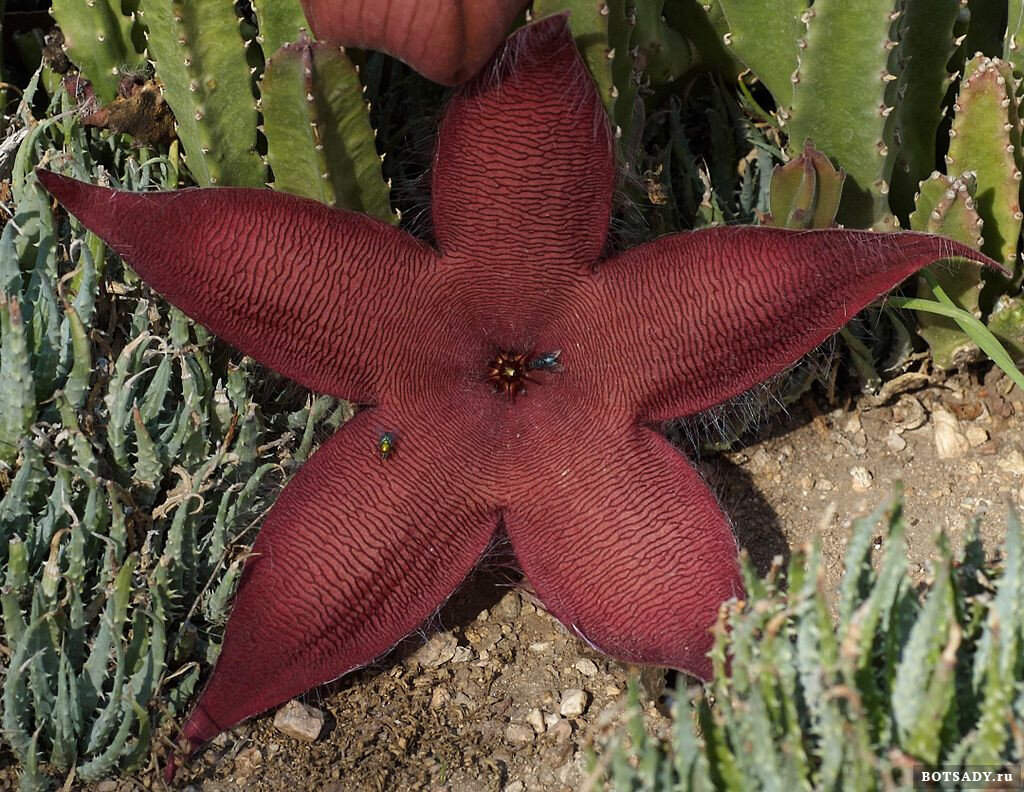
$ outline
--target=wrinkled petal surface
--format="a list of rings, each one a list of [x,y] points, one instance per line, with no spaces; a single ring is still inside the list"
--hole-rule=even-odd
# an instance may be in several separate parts
[[[589,268],[601,253],[607,234],[615,175],[612,134],[595,88],[568,32],[565,16],[555,16],[529,26],[529,35],[516,35],[476,81],[462,89],[451,102],[440,128],[433,177],[433,214],[436,237],[445,256],[475,261],[480,266],[507,264],[544,269]]]
[[[529,0],[302,0],[306,16],[317,39],[384,51],[400,59],[430,79],[446,85],[456,85],[469,79],[482,67],[502,41],[516,17],[529,5]]]
[[[269,367],[314,390],[368,404],[400,381],[392,361],[407,357],[413,344],[407,329],[411,319],[421,317],[415,283],[435,266],[436,254],[406,234],[369,217],[278,192],[237,188],[196,189],[154,193],[131,193],[92,186],[46,171],[36,172],[42,185],[87,227],[101,237],[153,287],[177,307]]]
[[[804,231],[771,228],[720,227],[668,236],[628,251],[600,267],[591,297],[595,309],[589,327],[594,336],[585,355],[588,379],[615,392],[611,398],[644,420],[661,421],[696,414],[738,395],[789,367],[847,323],[856,313],[921,268],[939,259],[959,257],[998,266],[976,251],[946,238],[914,233],[881,233],[835,229]],[[625,376],[608,378],[611,369],[621,370]],[[577,320],[567,315],[562,321],[570,326]]]
[[[468,436],[480,437],[479,431],[465,433],[457,426],[435,424],[431,417],[366,410],[357,415],[311,458],[282,492],[262,528],[243,573],[217,666],[183,732],[193,748],[237,723],[378,658],[428,619],[468,574],[490,542],[498,523],[498,510],[485,495],[489,487],[473,473],[487,468],[478,449],[464,440]],[[382,462],[377,452],[377,441],[384,430],[395,433],[396,447],[392,456]]]
[[[733,531],[715,499],[690,463],[660,435],[643,426],[608,425],[598,420],[587,427],[578,419],[562,426],[555,440],[535,447],[550,449],[560,440],[575,452],[529,456],[519,475],[525,490],[505,511],[505,523],[519,562],[544,605],[571,630],[601,651],[623,660],[673,667],[709,679],[712,671],[706,655],[712,644],[711,631],[720,603],[743,592]]]

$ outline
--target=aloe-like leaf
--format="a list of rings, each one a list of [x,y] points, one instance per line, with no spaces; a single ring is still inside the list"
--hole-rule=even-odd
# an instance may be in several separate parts
[[[943,665],[942,660],[953,629],[958,629],[955,620],[951,559],[947,540],[943,536],[941,544],[942,559],[935,574],[935,582],[911,631],[897,669],[894,688],[899,694],[892,697],[892,709],[902,749],[927,764],[937,764],[941,747],[941,725],[955,694],[951,664]]]
[[[338,207],[364,212],[394,222],[398,221],[389,204],[388,187],[381,174],[381,165],[356,69],[338,45],[311,42],[306,36],[278,50],[268,62],[261,86],[261,104],[268,147],[267,158],[273,170],[275,188]]]
[[[987,321],[989,330],[996,336],[1006,349],[1014,362],[1019,363],[1024,360],[1024,298],[1003,295],[997,300]]]
[[[981,56],[973,58],[968,64],[954,108],[956,112],[950,134],[950,144],[946,162],[950,173],[958,173],[968,170],[974,172],[976,180],[977,209],[985,224],[982,250],[1017,272],[1017,247],[1023,218],[1020,203],[1021,178],[1020,123],[1016,105],[1016,80],[1007,62]]]
[[[716,0],[666,0],[663,10],[666,20],[671,27],[683,33],[697,48],[699,61],[720,74],[728,82],[735,80],[744,69],[743,65],[724,43],[729,31],[728,22],[721,7]]]
[[[974,179],[968,175],[954,179],[935,172],[931,178],[921,184],[917,207],[911,217],[912,230],[946,235],[976,249],[981,247],[983,222],[977,211],[973,195]],[[969,335],[951,318],[932,314],[921,314],[918,318],[918,331],[930,347],[937,366],[948,368],[970,360],[977,348]],[[945,263],[929,268],[930,274],[957,306],[976,316],[980,316],[979,299],[981,288],[981,274],[978,268],[963,263]],[[927,278],[920,277],[918,295],[924,299],[932,299],[934,295]]]
[[[50,761],[60,767],[72,765],[77,754],[77,739],[83,715],[77,706],[77,677],[67,657],[66,653],[62,652],[59,660],[58,673],[58,688],[52,717],[53,721],[53,731]]]
[[[4,679],[2,700],[3,704],[2,721],[5,739],[22,762],[26,762],[30,753],[35,754],[35,743],[30,732],[32,705],[29,687],[30,674],[29,670],[39,649],[39,637],[50,618],[50,614],[44,614],[30,622],[16,643],[11,647],[13,651],[8,666],[9,670]]]
[[[218,2],[188,2],[184,0],[140,0],[140,13],[147,27],[147,52],[163,82],[165,99],[175,114],[177,133],[185,152],[185,161],[194,179],[202,186],[222,185],[258,187],[265,183],[265,167],[255,149],[257,140],[257,111],[251,89],[250,69],[233,4]]]
[[[154,487],[162,475],[163,469],[158,449],[143,421],[139,408],[136,404],[132,409],[132,419],[134,427],[136,446],[136,460],[134,468],[133,479],[143,485],[150,488]]]
[[[1024,37],[1024,0],[1008,0],[1008,15],[1006,31],[1004,39],[1003,58],[1012,64],[1016,72],[1021,64],[1021,53],[1022,37]]]
[[[253,0],[253,8],[259,28],[258,39],[268,60],[281,47],[287,43],[297,41],[302,33],[311,34],[299,0]]]
[[[64,393],[72,406],[79,409],[84,403],[93,369],[91,346],[86,328],[73,305],[67,304],[65,308],[65,315],[69,324],[72,347],[73,361],[64,386]]]
[[[791,228],[826,228],[832,225],[840,204],[845,174],[841,169],[837,170],[827,158],[813,147],[813,143],[808,140],[802,153],[784,165],[777,166],[772,173],[770,200],[771,213],[765,224]]]
[[[638,53],[637,66],[655,83],[668,83],[682,76],[694,63],[696,56],[694,48],[682,33],[670,26],[664,15],[665,0],[651,0],[636,4],[634,11],[635,24],[630,44]]]
[[[711,792],[714,788],[711,781],[707,755],[702,749],[694,733],[691,710],[696,704],[695,697],[684,690],[678,689],[676,699],[676,705],[674,709],[673,752],[674,767],[678,781],[683,788],[695,792]]]
[[[0,344],[4,352],[0,362],[0,462],[11,462],[18,456],[18,440],[25,435],[35,420],[37,407],[31,355],[20,301],[17,297],[0,294]]]
[[[136,70],[144,61],[136,51],[132,39],[132,18],[122,12],[122,0],[53,0],[51,11],[64,36],[64,45],[71,59],[91,82],[97,97],[104,103],[112,102],[118,96],[118,86],[123,69]]]
[[[890,203],[899,216],[905,219],[913,209],[913,197],[918,185],[928,177],[935,165],[937,131],[943,116],[945,96],[953,79],[946,67],[956,47],[954,26],[967,0],[915,0],[903,4],[903,13],[897,24],[900,32],[897,54],[900,66],[897,92],[899,97],[892,116],[891,139],[886,141],[889,149],[891,176]]]
[[[721,7],[729,26],[727,44],[736,57],[748,66],[774,96],[779,107],[785,110],[793,104],[794,80],[798,65],[799,42],[805,35],[806,27],[802,18],[807,10],[807,1],[801,0],[713,0]],[[801,138],[796,145],[804,143]]]
[[[115,766],[125,748],[129,738],[136,726],[137,717],[136,713],[137,705],[129,690],[122,688],[120,696],[111,703],[118,705],[119,725],[110,742],[104,749],[89,760],[79,765],[77,775],[83,781],[88,782],[97,781],[108,775]]]
[[[75,462],[79,468],[79,475],[96,475],[98,463],[91,444],[82,431],[75,410],[64,393],[58,392],[55,397],[61,421],[68,436],[68,440],[73,450]]]
[[[19,641],[26,627],[20,604],[20,597],[24,595],[24,589],[28,584],[28,562],[26,544],[18,537],[12,537],[8,543],[7,567],[3,585],[0,589],[0,606],[3,616],[3,627],[8,645],[13,646]]]
[[[174,356],[170,354],[163,354],[147,387],[139,408],[142,421],[147,424],[152,424],[157,418],[162,410],[170,389],[171,378],[173,371]]]
[[[894,223],[888,211],[886,196],[888,192],[887,148],[884,135],[888,117],[892,110],[886,99],[886,91],[894,65],[892,55],[893,0],[818,0],[806,13],[807,31],[800,50],[800,62],[794,78],[792,111],[787,122],[791,150],[797,150],[811,137],[819,149],[837,162],[848,175],[838,221],[852,227],[892,228]]]

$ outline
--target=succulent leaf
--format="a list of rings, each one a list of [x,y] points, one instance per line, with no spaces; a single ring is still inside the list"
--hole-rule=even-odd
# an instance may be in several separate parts
[[[892,228],[895,224],[888,211],[887,200],[889,173],[884,132],[892,108],[886,101],[894,42],[890,39],[894,18],[892,0],[818,0],[804,15],[807,25],[806,36],[800,50],[800,62],[794,77],[792,112],[787,122],[791,151],[797,150],[808,137],[845,170],[848,177],[838,218],[839,222],[854,227]]]
[[[915,211],[911,216],[911,228],[916,231],[943,234],[976,249],[981,248],[983,223],[976,208],[973,179],[968,176],[956,179],[935,172],[930,179],[922,183]],[[923,314],[918,317],[918,331],[930,347],[936,364],[944,369],[968,361],[977,351],[976,345],[953,319],[933,314]],[[981,279],[978,269],[950,262],[929,270],[948,296],[960,307],[978,316]],[[928,281],[921,278],[918,287],[918,296],[930,298],[934,295]]]
[[[90,81],[96,94],[103,103],[111,102],[116,98],[123,69],[138,69],[144,60],[136,51],[132,39],[133,19],[123,13],[121,0],[94,0],[90,3],[79,0],[53,0],[51,13],[64,35],[64,45],[73,61]]]
[[[696,46],[700,63],[705,64],[722,75],[727,82],[733,82],[745,68],[725,44],[725,38],[729,31],[728,23],[717,0],[666,0],[663,10],[667,22],[674,30],[683,32],[688,40]]]
[[[1024,297],[1011,297],[1003,295],[997,300],[988,320],[988,327],[999,339],[1018,363],[1024,360]]]
[[[35,420],[37,408],[33,371],[27,333],[20,301],[17,297],[0,294],[0,340],[4,353],[0,361],[0,462],[11,462],[18,456],[18,439],[25,435]]]
[[[896,214],[905,220],[913,209],[913,198],[919,184],[926,179],[935,167],[937,132],[944,113],[943,104],[952,79],[946,67],[956,48],[954,26],[967,0],[911,0],[903,3],[903,11],[898,23],[900,35],[897,52],[900,68],[891,134],[886,142],[891,162],[886,167],[892,170],[890,202]]]
[[[253,0],[253,8],[259,28],[258,40],[268,60],[281,47],[287,43],[297,41],[303,32],[309,35],[309,25],[305,17],[300,0]]]
[[[950,134],[950,144],[946,162],[950,174],[973,170],[976,178],[977,209],[985,224],[983,251],[1017,272],[1017,249],[1023,215],[1020,204],[1021,178],[1020,124],[1016,94],[1017,82],[1009,65],[1003,61],[978,55],[968,63],[954,108],[956,112]]]
[[[837,170],[827,157],[813,147],[813,142],[807,140],[803,153],[784,165],[777,166],[772,174],[770,199],[771,213],[765,224],[789,228],[826,228],[832,225],[840,204],[845,174],[841,169]]]
[[[694,62],[696,55],[692,45],[680,32],[669,25],[663,14],[666,0],[649,0],[637,4],[634,10],[635,24],[630,44],[639,50],[637,66],[656,83],[667,83],[680,77]]]
[[[140,0],[140,13],[148,27],[147,50],[163,83],[165,97],[175,115],[177,131],[185,153],[185,161],[194,179],[201,185],[264,186],[265,168],[256,150],[257,112],[251,89],[250,72],[237,17],[232,4],[217,2],[186,2],[182,0]]]
[[[1014,70],[1018,72],[1018,64],[1023,65],[1020,58],[1024,34],[1024,0],[1008,0],[1008,18],[1006,31],[1004,39],[1003,58],[1014,65]]]
[[[364,212],[394,222],[396,218],[389,205],[388,189],[381,175],[381,165],[356,69],[338,45],[311,42],[307,37],[286,45],[268,60],[261,88],[268,161],[274,173],[275,188],[334,206]]]
[[[802,19],[807,9],[806,0],[785,0],[781,3],[776,0],[713,0],[722,10],[729,25],[728,45],[735,55],[753,71],[772,94],[782,109],[792,106],[794,93],[794,77],[798,67],[798,44],[805,34],[806,27]]]

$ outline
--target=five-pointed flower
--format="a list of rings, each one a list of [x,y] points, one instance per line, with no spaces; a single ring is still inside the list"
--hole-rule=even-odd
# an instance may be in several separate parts
[[[727,518],[691,464],[657,432],[660,423],[719,405],[791,365],[874,299],[932,260],[954,256],[984,261],[980,255],[949,240],[924,235],[725,227],[669,236],[612,257],[605,254],[616,170],[613,140],[599,97],[561,18],[550,18],[518,32],[483,73],[454,97],[440,128],[433,178],[434,247],[373,219],[271,191],[223,188],[146,194],[112,192],[41,171],[42,184],[174,304],[256,359],[308,387],[367,405],[294,476],[267,518],[243,574],[219,661],[184,730],[193,748],[241,720],[374,660],[433,615],[503,530],[536,594],[568,629],[602,651],[624,660],[669,666],[708,678],[710,630],[721,602],[741,593],[736,544]]]

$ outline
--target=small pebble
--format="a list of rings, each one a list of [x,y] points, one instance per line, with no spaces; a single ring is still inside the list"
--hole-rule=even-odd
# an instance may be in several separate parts
[[[97,792],[116,792],[118,786],[118,782],[113,780],[104,780],[97,785]]]
[[[814,485],[814,489],[821,491],[831,491],[836,487],[832,481],[823,478],[816,481]]]
[[[893,430],[889,432],[889,433],[886,439],[886,444],[891,451],[896,452],[900,452],[906,449],[907,443],[900,432]]]
[[[989,433],[982,427],[975,425],[971,425],[966,429],[964,434],[967,439],[970,446],[975,448],[987,442],[989,438]]]
[[[595,663],[591,660],[584,658],[577,661],[574,665],[575,669],[585,677],[593,677],[597,675],[598,669]]]
[[[430,637],[426,643],[410,656],[410,660],[414,661],[424,668],[437,668],[451,661],[455,656],[458,647],[456,638],[449,633],[436,633]]]
[[[924,409],[918,400],[911,396],[903,396],[896,405],[893,410],[893,421],[905,430],[913,430],[923,426],[927,419]]]
[[[873,480],[873,474],[863,466],[855,466],[850,469],[850,474],[852,478],[852,489],[856,492],[865,492],[872,488]]]
[[[537,708],[532,708],[527,714],[526,718],[527,722],[537,734],[543,733],[545,730],[545,721],[543,713]]]
[[[550,729],[551,728],[561,721],[561,717],[555,713],[548,712],[544,714],[543,718],[546,727]]]
[[[960,425],[958,420],[951,412],[938,408],[932,412],[932,419],[934,430],[934,439],[937,455],[940,459],[954,459],[963,456],[970,447],[970,443],[960,430]]]
[[[504,787],[503,792],[524,792],[525,786],[522,781],[515,781],[510,783]]]
[[[239,752],[235,759],[235,771],[236,775],[243,778],[249,776],[261,766],[263,762],[263,756],[259,748],[252,746]]]
[[[587,695],[585,691],[577,688],[571,688],[562,692],[560,708],[560,714],[564,717],[569,718],[573,718],[581,716],[585,710],[587,705]]]
[[[295,699],[285,704],[275,715],[273,724],[276,729],[293,738],[307,742],[313,742],[318,738],[323,727],[325,718],[322,711],[304,704]]]
[[[548,652],[552,646],[551,642],[545,641],[531,643],[528,647],[530,651],[538,654],[542,654]]]
[[[430,708],[433,710],[438,710],[444,707],[451,700],[451,696],[447,689],[443,686],[439,686],[433,690],[430,703]]]
[[[512,620],[519,616],[522,606],[520,594],[516,591],[511,591],[503,597],[492,610],[498,619]]]
[[[1019,451],[1015,449],[996,462],[997,466],[1002,470],[1013,475],[1020,476],[1024,476],[1024,455]]]
[[[527,744],[532,742],[534,738],[534,730],[529,726],[525,724],[515,723],[510,723],[507,727],[505,733],[505,738],[507,742],[514,744]]]
[[[553,769],[557,768],[564,764],[571,755],[573,751],[573,747],[570,743],[564,742],[553,746],[544,751],[541,761],[544,766]]]
[[[563,744],[568,742],[572,736],[572,727],[569,721],[562,719],[554,727],[549,730],[549,735],[556,744]]]

